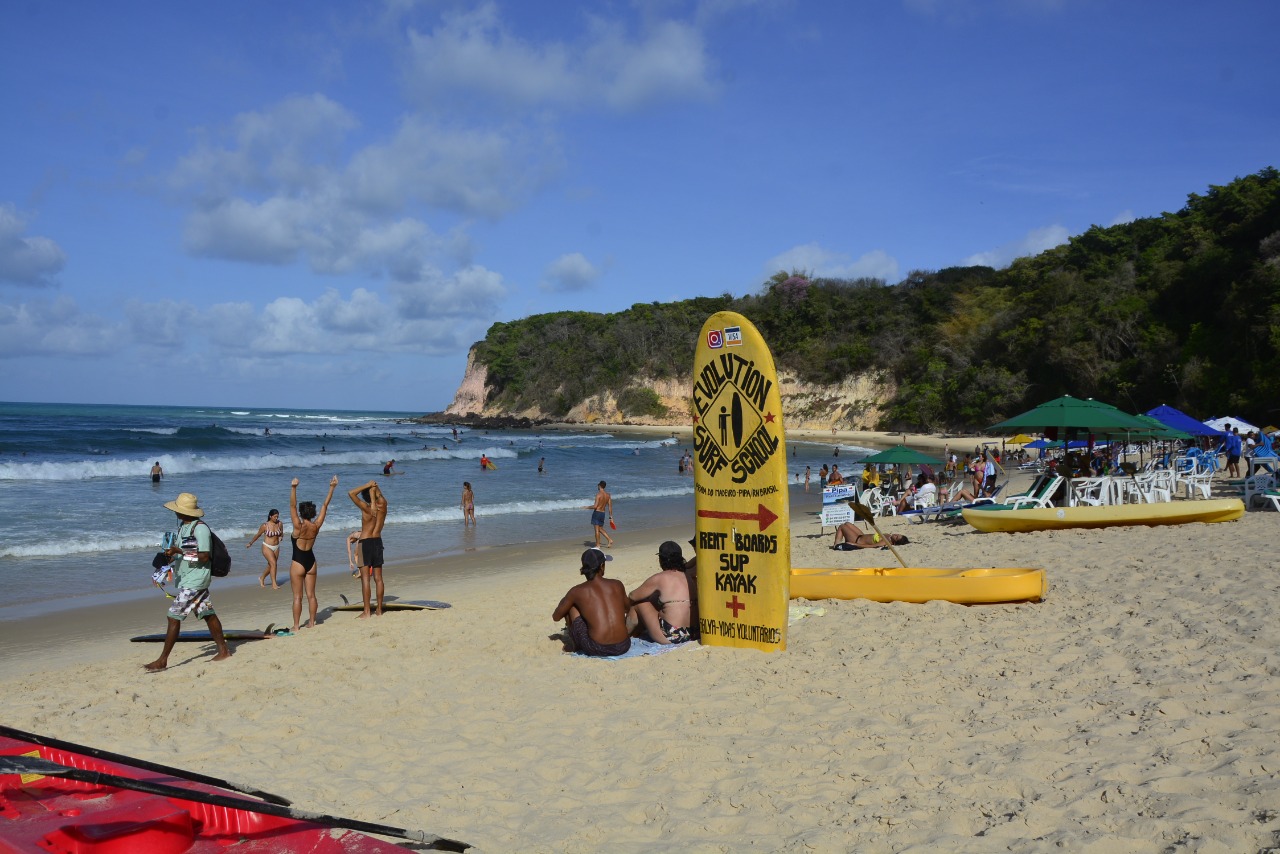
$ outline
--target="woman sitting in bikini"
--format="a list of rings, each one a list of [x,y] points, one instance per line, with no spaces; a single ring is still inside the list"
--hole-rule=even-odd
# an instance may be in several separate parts
[[[910,542],[907,536],[900,534],[892,533],[883,538],[879,533],[864,533],[854,522],[845,522],[836,528],[834,542],[832,548],[838,550],[847,550],[877,548],[888,548],[888,544],[897,545],[905,545]]]
[[[331,480],[328,493],[317,515],[315,503],[308,501],[298,504],[297,497],[298,478],[292,479],[290,504],[293,527],[290,578],[293,595],[293,632],[299,631],[303,595],[308,599],[309,617],[308,627],[315,627],[318,607],[316,591],[317,565],[313,551],[314,543],[323,524],[338,481],[336,474]]]
[[[268,575],[272,578],[272,589],[280,589],[277,578],[277,570],[278,554],[283,535],[283,527],[279,517],[279,511],[273,508],[269,512],[266,522],[262,524],[251,540],[245,545],[248,549],[261,535],[263,539],[261,549],[267,565],[260,577],[260,586],[264,587]]]

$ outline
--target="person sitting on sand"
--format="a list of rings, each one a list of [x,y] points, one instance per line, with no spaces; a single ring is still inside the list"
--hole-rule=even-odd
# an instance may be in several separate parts
[[[866,533],[852,522],[844,522],[836,528],[834,542],[832,548],[836,550],[848,550],[878,548],[887,548],[886,541],[894,545],[905,545],[910,542],[907,536],[895,533],[891,533],[885,538],[878,533]]]
[[[630,650],[631,642],[626,623],[629,605],[626,589],[620,581],[604,577],[605,554],[593,546],[582,553],[580,571],[586,580],[569,589],[551,616],[554,621],[565,620],[568,636],[577,653],[592,656],[619,656]]]
[[[628,595],[636,618],[635,637],[661,644],[678,644],[690,641],[692,637],[690,626],[692,597],[686,570],[686,563],[680,546],[672,540],[662,543],[657,554],[660,570]]]

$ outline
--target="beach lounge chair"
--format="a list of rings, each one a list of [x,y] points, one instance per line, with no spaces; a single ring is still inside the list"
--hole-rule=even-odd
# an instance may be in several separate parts
[[[1270,502],[1276,511],[1280,511],[1280,490],[1274,489],[1268,489],[1262,494],[1264,499]]]
[[[1054,495],[1062,486],[1065,480],[1064,476],[1058,475],[1045,474],[1038,477],[1027,492],[1008,497],[1002,502],[1016,509],[1027,509],[1052,507]]]

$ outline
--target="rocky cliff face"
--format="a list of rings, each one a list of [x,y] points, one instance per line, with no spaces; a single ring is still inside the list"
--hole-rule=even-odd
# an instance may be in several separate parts
[[[452,402],[444,413],[455,417],[526,418],[536,421],[556,420],[570,423],[639,424],[662,426],[688,426],[691,422],[692,378],[682,381],[636,379],[632,385],[649,388],[657,393],[669,413],[666,417],[628,416],[619,411],[614,395],[605,391],[577,405],[565,416],[553,419],[536,407],[520,411],[510,411],[488,404],[490,389],[486,386],[487,368],[475,361],[474,349],[469,355],[465,374]],[[893,385],[874,375],[854,375],[838,385],[814,385],[780,373],[779,378],[785,423],[793,429],[875,429],[882,414],[881,402],[889,399],[896,391]]]

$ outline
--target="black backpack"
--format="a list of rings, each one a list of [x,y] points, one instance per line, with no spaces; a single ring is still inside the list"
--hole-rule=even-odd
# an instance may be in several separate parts
[[[231,565],[231,557],[224,543],[205,522],[199,524],[204,524],[209,531],[210,537],[210,549],[211,575],[215,577],[225,577],[229,574]]]

